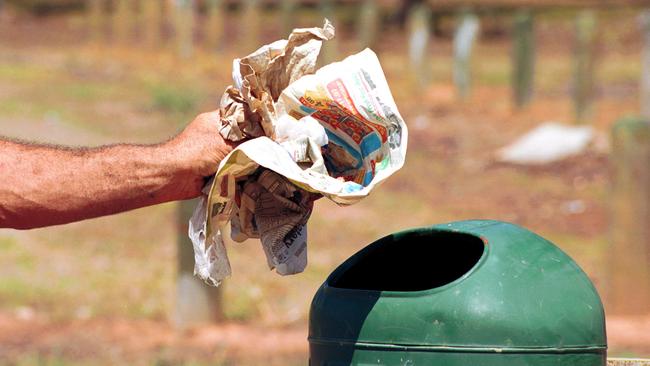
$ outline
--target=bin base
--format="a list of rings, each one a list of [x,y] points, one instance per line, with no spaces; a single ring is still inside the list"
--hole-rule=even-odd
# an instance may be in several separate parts
[[[380,345],[374,349],[362,349],[339,344],[337,345],[310,344],[310,366],[339,366],[394,365],[415,366],[419,365],[434,366],[603,366],[607,365],[606,352],[602,351],[574,353],[541,353],[487,352],[429,351],[399,350],[399,347],[389,346],[384,350]]]

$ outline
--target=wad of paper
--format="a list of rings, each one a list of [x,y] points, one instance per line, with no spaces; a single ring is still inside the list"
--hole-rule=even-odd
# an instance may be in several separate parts
[[[350,205],[364,198],[379,184],[403,166],[407,148],[408,131],[393,99],[377,56],[369,49],[316,70],[316,60],[323,42],[334,37],[334,27],[326,20],[323,28],[294,29],[288,40],[276,41],[233,63],[233,85],[226,89],[220,105],[222,137],[234,141],[244,141],[221,162],[212,183],[208,185],[190,221],[189,234],[195,252],[195,274],[213,286],[232,273],[222,234],[229,225],[232,239],[237,242],[259,237],[270,267],[282,275],[301,273],[307,265],[307,223],[315,200],[324,196],[340,205]]]

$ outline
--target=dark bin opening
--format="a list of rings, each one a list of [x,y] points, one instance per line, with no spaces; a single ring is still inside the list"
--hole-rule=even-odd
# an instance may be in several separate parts
[[[480,238],[468,234],[440,231],[442,232],[415,232],[401,236],[397,240],[394,235],[387,237],[366,248],[361,254],[358,260],[337,277],[332,279],[330,286],[340,288],[385,291],[418,291],[430,289],[446,285],[461,277],[477,264],[485,249],[485,245]]]

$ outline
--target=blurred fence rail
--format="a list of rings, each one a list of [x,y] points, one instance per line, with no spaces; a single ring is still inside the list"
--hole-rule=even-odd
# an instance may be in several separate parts
[[[359,49],[376,46],[382,32],[386,34],[406,28],[409,53],[411,78],[419,84],[428,78],[423,74],[430,63],[426,60],[430,42],[441,24],[454,24],[454,67],[452,71],[459,99],[469,99],[472,71],[471,56],[473,45],[481,41],[481,22],[489,22],[494,12],[500,12],[498,26],[512,41],[512,70],[511,75],[512,105],[519,109],[529,104],[534,97],[535,33],[535,18],[545,9],[563,9],[574,7],[575,22],[572,87],[572,99],[576,122],[584,123],[589,121],[593,104],[595,84],[593,75],[597,66],[598,18],[598,7],[617,8],[633,5],[641,10],[643,5],[650,7],[650,0],[451,0],[406,1],[388,0],[373,1],[365,0],[143,0],[136,1],[114,0],[86,0],[88,38],[94,43],[112,43],[138,47],[143,44],[151,48],[167,46],[183,58],[191,57],[196,50],[215,52],[232,49],[239,53],[247,53],[275,38],[286,37],[289,30],[298,25],[299,19],[309,13],[311,18],[327,17],[338,27],[354,34],[353,44]],[[340,40],[336,39],[324,45],[323,54],[324,63],[337,60]],[[277,34],[272,37],[267,33],[272,27]],[[443,16],[453,21],[443,22]]]

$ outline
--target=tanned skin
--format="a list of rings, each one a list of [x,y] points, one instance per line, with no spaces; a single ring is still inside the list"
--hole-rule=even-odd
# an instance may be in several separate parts
[[[207,177],[214,174],[220,162],[233,148],[231,143],[224,141],[219,132],[219,112],[212,112],[199,115],[178,135],[166,142],[155,145],[114,145],[95,148],[71,148],[24,143],[0,138],[0,228],[28,229],[68,223],[121,212],[170,201],[189,199],[199,196]]]

